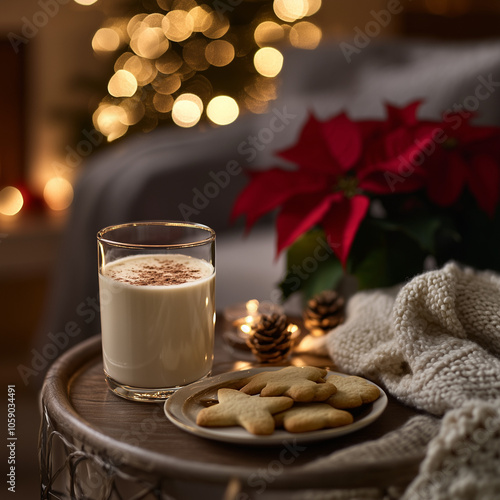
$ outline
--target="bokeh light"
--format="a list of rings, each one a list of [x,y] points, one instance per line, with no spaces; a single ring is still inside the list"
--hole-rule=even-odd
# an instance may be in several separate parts
[[[155,67],[162,73],[167,74],[171,74],[175,72],[180,69],[183,64],[183,60],[179,55],[172,51],[168,51],[155,62]]]
[[[134,95],[137,90],[137,81],[133,74],[127,70],[121,69],[116,72],[111,78],[108,84],[108,91],[112,96],[119,97],[130,97]]]
[[[270,47],[263,47],[256,52],[254,56],[254,65],[257,71],[262,75],[266,77],[275,77],[281,71],[283,64],[283,56],[280,51],[274,48]]]
[[[282,41],[284,37],[284,30],[282,26],[274,22],[270,21],[264,21],[258,25],[254,32],[254,37],[255,41],[260,47]]]
[[[294,47],[311,50],[317,48],[321,40],[322,36],[321,29],[311,22],[302,21],[291,27],[289,35],[290,42]]]
[[[102,104],[96,111],[93,116],[94,126],[106,137],[108,142],[110,142],[124,135],[128,129],[127,120],[128,122],[127,113],[121,106]]]
[[[110,52],[114,51],[118,49],[120,45],[120,36],[118,32],[111,28],[100,28],[94,35],[92,42],[92,47],[94,51],[99,52]]]
[[[0,213],[6,216],[13,216],[17,214],[21,209],[24,203],[23,195],[19,189],[13,186],[8,186],[0,190]]]
[[[69,207],[73,199],[73,188],[70,182],[64,178],[60,177],[55,177],[46,182],[43,192],[43,197],[48,206],[53,210],[58,211],[64,210]]]
[[[293,22],[300,19],[308,14],[309,4],[308,0],[274,0],[273,9],[276,15],[281,19],[286,22]]]
[[[307,9],[306,16],[311,16],[317,13],[321,7],[322,5],[322,0],[308,0],[307,3]]]
[[[171,111],[173,106],[174,100],[171,95],[165,95],[157,93],[153,98],[153,103],[154,107],[158,112],[163,113],[167,113]]]
[[[239,108],[236,100],[229,96],[222,95],[213,98],[209,103],[207,107],[207,117],[213,122],[219,125],[227,125],[235,121],[239,114]]]
[[[226,16],[221,16],[220,10],[218,13],[210,12],[208,18],[209,22],[207,28],[203,30],[203,34],[207,37],[212,39],[216,39],[220,38],[225,35],[228,31],[230,27],[229,21]]]
[[[186,93],[179,96],[175,101],[172,108],[172,120],[179,126],[186,128],[196,125],[200,120],[203,109],[203,104],[201,100],[196,94]]]
[[[302,49],[315,49],[321,41],[322,33],[316,25],[302,19],[315,13],[321,8],[322,0],[270,0],[264,9],[261,1],[249,1],[240,9],[228,4],[203,0],[145,0],[137,5],[141,10],[128,15],[106,16],[102,26],[96,31],[92,40],[93,51],[100,54],[115,53],[114,72],[108,83],[108,94],[101,101],[92,118],[96,128],[111,142],[130,131],[149,132],[166,119],[182,127],[192,127],[202,119],[217,125],[232,123],[243,112],[263,113],[269,110],[270,102],[277,98],[279,81],[276,77],[282,69],[284,62],[283,49],[287,44]]]
[[[135,31],[130,41],[130,46],[134,52],[137,55],[147,59],[156,59],[162,55],[169,47],[169,42],[165,36],[161,28],[157,27],[147,27],[145,28],[141,28]]]
[[[162,22],[162,28],[165,35],[168,39],[174,42],[181,42],[190,37],[194,29],[194,20],[190,13],[182,10],[174,10],[167,13]]]
[[[207,61],[214,66],[220,67],[228,65],[234,58],[235,52],[233,45],[229,42],[224,40],[216,40],[209,43],[206,47],[205,52],[205,56]]]

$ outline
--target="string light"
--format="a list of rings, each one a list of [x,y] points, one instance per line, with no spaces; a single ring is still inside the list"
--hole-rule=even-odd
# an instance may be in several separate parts
[[[239,113],[239,108],[237,102],[232,98],[228,96],[217,96],[210,101],[207,107],[207,115],[211,121],[219,125],[227,125],[235,121]]]
[[[178,97],[173,104],[172,109],[172,120],[179,126],[187,128],[196,125],[200,119],[203,109],[203,104],[200,98],[196,94],[186,93],[188,94],[183,94]]]
[[[321,0],[263,0],[259,2],[244,2],[230,9],[222,9],[219,4],[196,0],[151,0],[141,10],[127,17],[109,17],[96,32],[92,40],[94,52],[104,54],[115,53],[114,70],[108,82],[108,95],[102,99],[93,115],[94,126],[106,137],[108,142],[113,141],[133,130],[150,131],[165,118],[181,127],[193,127],[203,119],[217,125],[227,125],[235,121],[242,112],[262,113],[268,110],[270,101],[277,97],[278,79],[284,60],[281,48],[287,43],[301,49],[313,49],[321,42],[321,31],[314,23],[303,19],[316,13],[321,8]],[[246,24],[239,23],[242,18],[249,19]],[[137,3],[129,0],[132,7]]]
[[[73,187],[69,181],[61,177],[55,177],[46,182],[43,192],[43,197],[48,206],[53,210],[58,211],[64,210],[69,207],[73,199]]]
[[[263,47],[256,52],[254,58],[254,64],[257,71],[262,75],[266,77],[274,77],[278,75],[282,68],[283,62],[283,56],[280,51],[274,48],[270,47]]]
[[[0,214],[7,216],[14,216],[20,211],[23,206],[24,202],[23,196],[20,190],[13,186],[8,186],[3,188],[0,192]]]

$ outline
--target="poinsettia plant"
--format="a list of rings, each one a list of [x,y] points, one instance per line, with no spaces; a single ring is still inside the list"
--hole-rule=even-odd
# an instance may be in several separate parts
[[[402,108],[386,105],[387,117],[382,120],[353,120],[343,113],[321,122],[311,113],[295,145],[277,154],[291,165],[260,171],[249,171],[250,181],[234,203],[232,219],[245,214],[247,230],[265,214],[276,210],[277,252],[287,251],[287,271],[280,285],[285,298],[301,289],[307,297],[326,289],[335,288],[346,274],[356,277],[360,289],[392,285],[407,280],[422,270],[430,257],[438,266],[453,259],[478,268],[500,269],[500,127],[472,125],[473,114],[466,112],[446,112],[440,121],[418,120],[417,113],[420,104],[418,100]]]

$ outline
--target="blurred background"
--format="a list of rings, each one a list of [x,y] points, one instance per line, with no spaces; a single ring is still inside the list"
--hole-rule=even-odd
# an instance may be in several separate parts
[[[91,156],[132,136],[149,133],[161,127],[201,130],[229,126],[245,115],[266,113],[283,85],[281,70],[288,50],[315,51],[324,45],[352,39],[374,19],[373,14],[395,3],[384,0],[359,0],[355,2],[333,0],[17,0],[0,6],[0,98],[2,117],[0,124],[0,300],[2,310],[0,378],[5,389],[2,405],[6,404],[6,384],[16,384],[18,425],[18,498],[38,497],[36,437],[38,431],[37,394],[40,382],[24,384],[18,366],[30,366],[37,329],[44,309],[61,238],[72,206],[74,185]],[[377,40],[421,39],[448,42],[487,40],[500,36],[500,4],[492,0],[401,0],[402,9],[387,22],[378,22]]]

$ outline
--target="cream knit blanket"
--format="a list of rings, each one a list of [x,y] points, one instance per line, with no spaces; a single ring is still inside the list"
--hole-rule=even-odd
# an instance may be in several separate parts
[[[490,272],[476,272],[450,263],[440,270],[421,274],[402,287],[358,293],[349,301],[346,322],[326,337],[328,351],[339,370],[364,376],[382,385],[395,397],[407,404],[444,418],[440,420],[429,417],[417,417],[418,421],[409,424],[414,430],[419,426],[429,437],[419,474],[402,496],[405,500],[443,499],[458,500],[491,500],[500,498],[500,276]],[[337,460],[335,453],[325,461]]]

